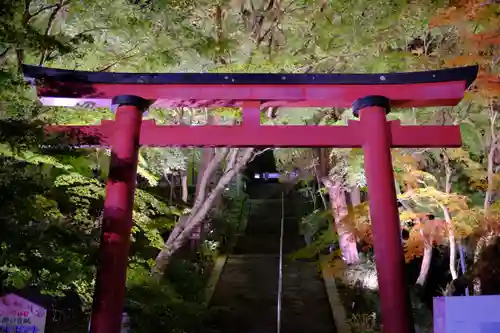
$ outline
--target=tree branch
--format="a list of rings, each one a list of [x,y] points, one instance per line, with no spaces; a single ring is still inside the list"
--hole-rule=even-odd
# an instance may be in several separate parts
[[[59,2],[58,4],[50,6],[44,7],[47,8],[54,8],[49,17],[47,24],[47,26],[44,33],[44,37],[50,36],[49,35],[53,26],[58,13],[65,5],[69,3],[69,1],[65,2]],[[45,47],[42,52],[39,62],[39,66],[42,66],[45,61],[47,57],[47,47]]]
[[[33,18],[45,11],[60,7],[61,4],[59,3],[51,5],[43,6],[37,10],[33,13],[30,13],[30,18]]]
[[[202,217],[208,213],[208,211],[212,206],[212,204],[216,198],[220,193],[236,174],[243,166],[250,162],[254,148],[246,148],[242,155],[242,156],[233,169],[223,175],[219,181],[216,187],[210,194],[198,211],[192,215],[190,217],[186,223],[186,227],[178,237],[186,237],[190,235],[194,229],[198,226],[198,222]]]
[[[138,55],[139,54],[126,55],[128,54],[134,50],[137,46],[137,44],[131,48],[123,53],[118,59],[107,65],[101,68],[96,70],[98,72],[103,72],[107,71],[122,61],[132,58]]]
[[[238,148],[231,148],[230,151],[228,158],[228,162],[225,169],[225,173],[226,173],[233,168],[237,160],[238,154],[240,149]]]
[[[267,151],[274,149],[272,148],[266,148],[258,152],[255,152],[249,159],[247,163],[249,163],[253,161],[256,157],[266,152]]]
[[[4,63],[8,53],[11,49],[11,47],[7,47],[5,50],[0,53],[0,65],[4,65],[2,64]]]
[[[206,193],[208,184],[210,179],[215,172],[220,163],[225,159],[229,151],[229,148],[223,148],[218,152],[208,165],[203,174],[200,183],[200,187],[193,206],[191,210],[190,216],[196,215],[198,211],[204,202],[206,197]],[[179,227],[174,229],[169,237],[175,238],[184,231],[185,225],[179,225]],[[186,219],[184,223],[186,225],[190,219]]]

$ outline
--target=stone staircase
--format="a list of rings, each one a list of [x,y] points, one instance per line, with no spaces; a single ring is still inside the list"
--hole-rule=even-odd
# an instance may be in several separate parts
[[[246,233],[238,240],[232,255],[229,256],[216,288],[210,305],[215,314],[211,327],[215,332],[226,333],[277,333],[277,296],[281,211],[281,200],[282,184],[262,184],[258,190],[252,192],[251,208]],[[282,313],[281,333],[336,333],[324,285],[317,265],[313,262],[287,260],[285,256],[304,246],[303,240],[299,233],[298,215],[302,201],[297,193],[291,192],[285,196],[284,251]]]

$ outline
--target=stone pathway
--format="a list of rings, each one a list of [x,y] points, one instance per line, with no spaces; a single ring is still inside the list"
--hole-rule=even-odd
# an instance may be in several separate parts
[[[276,190],[281,184],[265,184],[266,189],[260,193],[269,193],[268,188],[272,186],[273,198],[251,208],[250,217],[245,235],[239,239],[232,255],[229,256],[213,296],[210,306],[217,313],[211,325],[215,332],[226,333],[276,333],[279,247],[281,207],[280,192]],[[284,261],[283,273],[282,325],[281,333],[336,333],[325,289],[318,266],[315,262],[299,261]],[[297,212],[300,200],[292,192],[285,200],[284,255],[289,254],[305,245],[299,233]]]

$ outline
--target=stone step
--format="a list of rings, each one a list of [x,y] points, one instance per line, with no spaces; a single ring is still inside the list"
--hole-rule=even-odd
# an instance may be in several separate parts
[[[317,262],[293,261],[284,262],[283,273],[282,324],[282,332],[293,333],[300,333],[304,332],[313,333],[335,333],[335,328],[326,291]]]
[[[279,220],[278,222],[272,221],[265,222],[261,221],[249,220],[247,224],[247,227],[245,231],[248,234],[259,234],[272,233],[281,234],[281,224]],[[288,221],[284,221],[283,229],[285,234],[290,232],[297,233],[299,229],[299,225],[294,220],[292,224]]]
[[[213,325],[223,333],[239,332],[244,333],[267,333],[276,332],[278,273],[279,256],[275,255],[230,255],[228,259],[217,288],[212,299],[211,307],[216,313]],[[310,332],[315,333],[336,333],[325,289],[316,263],[300,261],[286,261],[283,266],[283,286],[281,319],[282,325],[281,332],[294,333]]]
[[[211,308],[218,312],[215,316],[213,325],[222,333],[251,333],[255,332],[264,333],[276,333],[276,305],[278,272],[277,270],[279,258],[275,256],[229,256],[212,299]]]
[[[279,246],[279,235],[265,235],[267,236],[255,237],[250,238],[248,237],[242,237],[237,243],[233,251],[236,254],[249,254],[253,255],[260,254],[278,254],[280,249]],[[295,252],[299,248],[303,241],[302,239],[297,237],[296,239],[290,240],[285,241],[283,245],[283,254],[289,254]]]
[[[232,254],[228,257],[210,304],[211,308],[215,313],[210,328],[219,333],[275,333],[277,329],[277,303],[278,275],[281,223],[281,199],[265,200],[250,200],[250,212],[246,230],[238,239]],[[283,266],[283,292],[282,296],[281,333],[336,333],[325,288],[317,264],[309,261],[292,261],[285,259]],[[283,252],[285,256],[305,246],[303,238],[299,233],[300,209],[302,202],[300,196],[288,196],[285,202],[285,212],[283,246]],[[266,185],[265,191],[276,191],[276,187]],[[265,196],[262,192],[258,196]]]

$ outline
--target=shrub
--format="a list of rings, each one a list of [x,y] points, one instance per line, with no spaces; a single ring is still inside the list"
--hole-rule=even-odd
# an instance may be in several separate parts
[[[151,278],[146,268],[137,266],[129,269],[128,289],[127,294],[126,311],[130,318],[131,329],[134,333],[167,332],[183,333],[188,332],[203,332],[203,323],[208,313],[206,308],[200,298],[203,284],[199,275],[186,263],[176,263],[171,271],[171,279],[167,278],[159,281]]]

